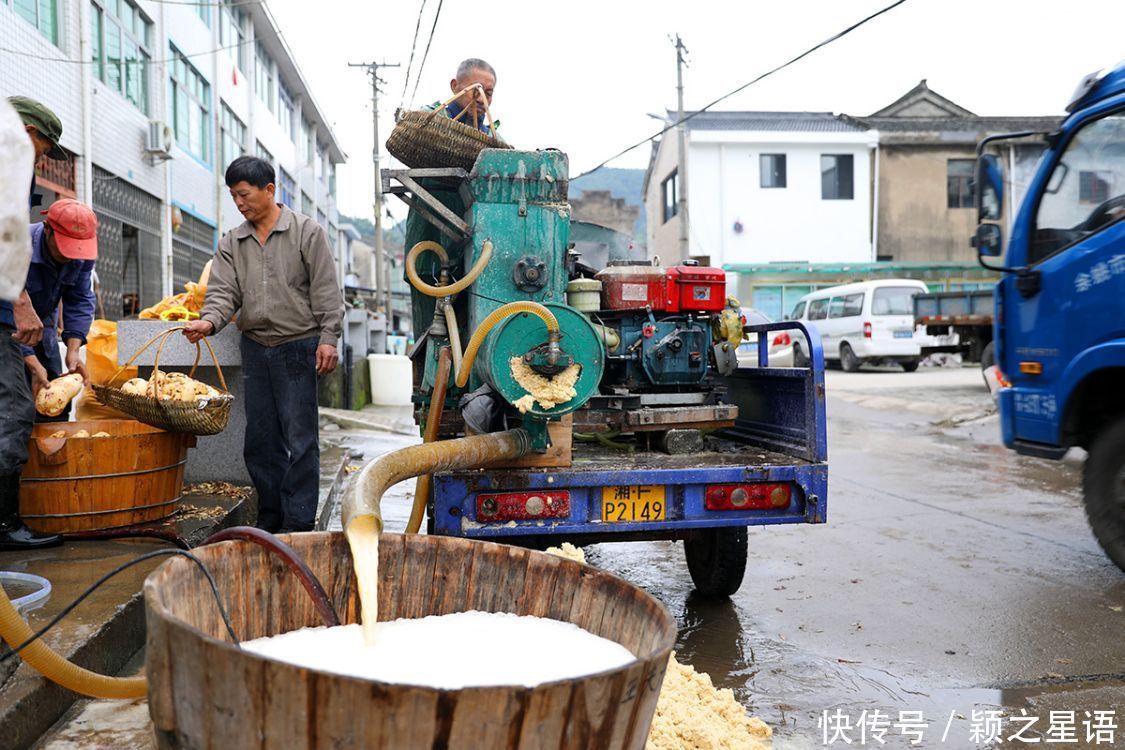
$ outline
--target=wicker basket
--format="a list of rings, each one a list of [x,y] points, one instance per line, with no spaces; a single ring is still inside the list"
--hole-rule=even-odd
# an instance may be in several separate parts
[[[169,431],[185,433],[201,436],[214,435],[223,431],[228,424],[234,397],[230,393],[210,342],[203,338],[217,371],[221,387],[220,396],[207,398],[202,403],[195,401],[161,400],[159,396],[160,378],[160,355],[169,336],[175,332],[184,330],[181,325],[163,331],[152,338],[131,357],[105,385],[92,385],[94,394],[102,404],[128,414],[140,422]],[[154,397],[127,393],[112,385],[120,375],[140,354],[158,340],[159,344],[150,381],[153,385]],[[197,355],[188,377],[194,376],[201,354],[200,346],[196,342]]]
[[[387,150],[409,168],[444,168],[457,167],[467,170],[471,169],[482,149],[489,148],[512,149],[510,145],[493,135],[484,133],[478,129],[458,121],[469,109],[464,110],[455,118],[439,116],[449,103],[474,87],[470,87],[463,90],[433,111],[409,111],[400,113],[395,126],[386,143]],[[494,122],[485,103],[485,112],[489,123]]]

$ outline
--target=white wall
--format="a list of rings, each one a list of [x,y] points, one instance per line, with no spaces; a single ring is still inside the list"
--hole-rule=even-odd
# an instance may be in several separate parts
[[[689,186],[692,254],[711,256],[712,265],[772,262],[803,262],[816,263],[874,261],[871,240],[871,175],[870,156],[875,138],[865,133],[724,133],[716,131],[694,131],[690,147]],[[821,197],[820,155],[824,154],[851,154],[853,158],[853,198],[849,200],[826,200]],[[760,154],[786,154],[786,188],[760,188]],[[735,221],[742,222],[742,233],[734,231]]]

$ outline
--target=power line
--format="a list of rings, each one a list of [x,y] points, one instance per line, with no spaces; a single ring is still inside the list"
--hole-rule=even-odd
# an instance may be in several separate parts
[[[787,61],[769,70],[746,83],[721,96],[699,109],[668,125],[660,131],[633,144],[611,156],[592,168],[571,179],[572,181],[596,172],[614,160],[639,147],[648,143],[708,110],[712,107],[757,83],[790,66],[811,54],[843,37],[872,20],[905,3],[908,0],[897,0],[891,4],[853,24]]]
[[[410,100],[410,104],[412,107],[417,91],[428,56],[430,48],[442,9],[443,0],[439,0],[432,27],[418,71],[415,77],[415,83]]]
[[[148,65],[174,63],[178,59],[208,56],[221,51],[234,49],[254,42],[250,39],[246,39],[240,42],[212,49],[207,51],[188,54],[182,53],[172,57],[154,60],[122,60],[127,64],[135,64]],[[40,61],[62,63],[78,65],[101,65],[101,60],[85,60],[44,56],[12,48],[0,46],[0,52],[5,52],[15,55]]]
[[[421,24],[424,10],[427,0],[421,0],[412,46],[402,92],[400,99],[400,108],[405,102],[406,93],[409,83],[417,43]]]

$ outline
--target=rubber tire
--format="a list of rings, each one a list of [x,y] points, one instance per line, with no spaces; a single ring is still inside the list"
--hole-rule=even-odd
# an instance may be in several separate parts
[[[1103,430],[1095,438],[1084,466],[1083,475],[1085,510],[1089,524],[1098,542],[1107,555],[1121,570],[1125,572],[1125,420],[1119,420]]]
[[[748,536],[746,527],[722,527],[702,530],[697,537],[685,540],[684,549],[689,571],[696,590],[701,596],[711,598],[724,598],[733,595],[740,587],[744,577],[748,555]]]
[[[990,341],[983,349],[980,358],[980,365],[982,372],[995,364],[994,346],[994,342]]]
[[[917,360],[910,360],[899,363],[905,372],[910,373],[915,372],[919,368],[920,362]]]
[[[848,343],[845,342],[840,345],[840,360],[841,367],[844,371],[849,373],[858,371],[862,364],[861,360],[856,356]]]
[[[793,366],[796,368],[807,368],[811,367],[811,361],[809,357],[804,354],[800,344],[794,344]]]

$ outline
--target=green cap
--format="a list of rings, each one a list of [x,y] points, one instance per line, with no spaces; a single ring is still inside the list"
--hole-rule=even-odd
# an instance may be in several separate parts
[[[52,110],[36,100],[22,96],[11,96],[7,100],[20,116],[25,125],[31,125],[35,127],[39,134],[51,142],[53,148],[46,154],[50,158],[56,160],[65,160],[69,157],[59,144],[63,129],[61,121]]]

